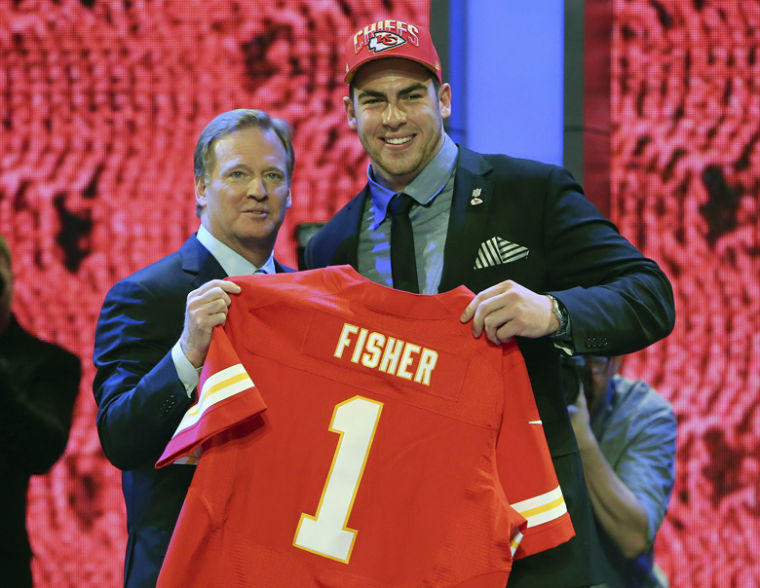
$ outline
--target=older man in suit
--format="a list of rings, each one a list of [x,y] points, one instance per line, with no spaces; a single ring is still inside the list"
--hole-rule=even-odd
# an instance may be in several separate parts
[[[370,159],[367,186],[309,241],[304,257],[307,268],[349,263],[370,279],[394,287],[432,295],[464,284],[478,294],[463,311],[461,321],[471,321],[474,337],[484,335],[496,345],[516,336],[527,366],[557,472],[577,536],[555,549],[515,562],[509,586],[584,586],[603,582],[597,537],[577,445],[569,422],[560,384],[559,353],[619,354],[637,350],[667,335],[674,325],[674,307],[671,286],[655,262],[642,256],[586,198],[568,171],[559,167],[498,155],[482,155],[456,145],[444,132],[443,121],[451,112],[451,87],[441,81],[439,60],[427,30],[413,23],[390,19],[368,24],[347,39],[345,81],[350,86],[344,105],[349,126],[356,131]]]
[[[200,229],[185,242],[181,249],[115,284],[106,296],[97,325],[94,356],[97,372],[93,386],[98,409],[97,427],[105,455],[123,472],[122,481],[127,510],[128,541],[124,574],[125,587],[154,586],[180,509],[193,474],[193,466],[175,465],[156,471],[154,465],[191,402],[214,326],[224,324],[231,298],[241,290],[237,285],[222,278],[231,275],[293,271],[274,260],[272,247],[291,201],[290,188],[294,159],[290,129],[284,121],[271,118],[260,110],[240,110],[225,112],[210,122],[201,134],[194,153],[196,207],[200,220]]]

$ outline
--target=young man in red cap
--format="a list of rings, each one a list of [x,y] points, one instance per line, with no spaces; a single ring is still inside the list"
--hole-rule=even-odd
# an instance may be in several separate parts
[[[428,31],[419,24],[387,19],[360,28],[347,40],[345,81],[350,87],[344,105],[349,126],[356,131],[370,159],[366,187],[309,241],[304,260],[308,269],[347,263],[375,282],[428,295],[465,285],[478,294],[462,312],[461,321],[472,323],[473,335],[500,344],[516,337],[525,359],[560,483],[576,530],[575,538],[555,548],[515,562],[509,586],[580,586],[602,583],[598,541],[580,459],[560,386],[559,353],[614,355],[636,351],[669,334],[674,324],[674,305],[670,283],[655,262],[642,256],[586,198],[569,172],[560,167],[499,155],[482,155],[455,144],[444,131],[443,120],[451,113],[452,89],[442,81],[439,60]]]

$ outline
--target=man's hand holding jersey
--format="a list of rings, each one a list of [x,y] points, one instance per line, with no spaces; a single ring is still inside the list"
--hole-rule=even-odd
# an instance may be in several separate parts
[[[180,345],[183,352],[194,367],[200,368],[205,360],[211,341],[212,331],[214,327],[225,323],[231,299],[230,294],[238,294],[241,290],[240,286],[231,281],[216,279],[205,283],[188,294],[185,315],[184,326],[180,339]]]

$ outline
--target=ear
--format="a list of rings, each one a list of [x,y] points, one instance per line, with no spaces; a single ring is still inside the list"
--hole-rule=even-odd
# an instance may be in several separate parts
[[[285,201],[285,206],[286,210],[291,208],[292,204],[292,192],[289,188],[288,193],[288,194]]]
[[[445,83],[440,86],[438,94],[439,106],[442,118],[448,118],[451,114],[451,87],[449,83]]]
[[[195,187],[195,198],[197,206],[201,207],[205,207],[207,203],[206,189],[206,185],[205,178],[201,177],[196,177],[194,181]]]
[[[348,125],[352,130],[356,130],[357,124],[354,105],[353,102],[349,96],[345,96],[343,99],[343,103],[347,118]]]

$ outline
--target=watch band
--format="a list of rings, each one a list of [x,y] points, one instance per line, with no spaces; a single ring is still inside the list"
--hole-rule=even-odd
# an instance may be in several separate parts
[[[551,335],[556,336],[560,336],[565,334],[568,324],[568,314],[566,309],[558,299],[551,294],[547,294],[552,303],[552,311],[557,318],[560,324],[559,328]]]

